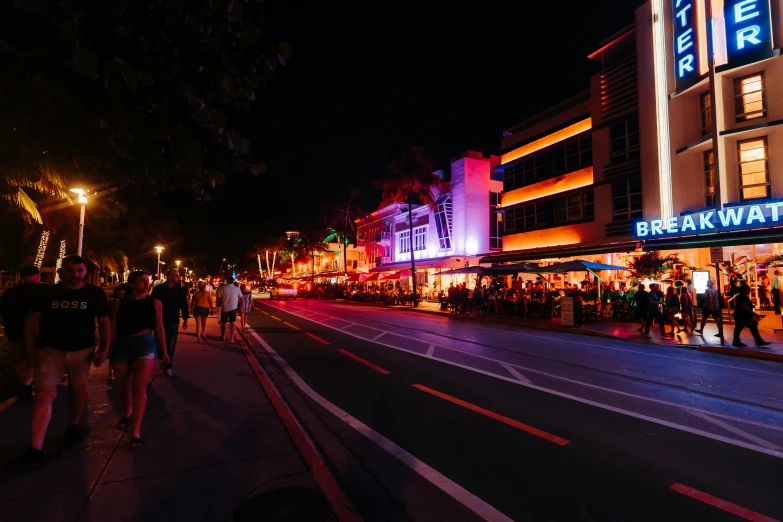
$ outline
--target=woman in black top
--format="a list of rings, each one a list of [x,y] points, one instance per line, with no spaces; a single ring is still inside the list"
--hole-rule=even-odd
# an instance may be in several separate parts
[[[130,274],[128,281],[131,287],[122,300],[115,301],[112,311],[112,347],[110,353],[110,360],[116,376],[118,390],[123,401],[124,413],[118,424],[119,429],[124,429],[130,422],[132,431],[131,448],[141,448],[140,427],[147,401],[147,385],[157,357],[158,346],[162,347],[164,364],[168,364],[170,360],[167,350],[162,318],[162,305],[149,295],[150,275],[142,271],[135,271]]]

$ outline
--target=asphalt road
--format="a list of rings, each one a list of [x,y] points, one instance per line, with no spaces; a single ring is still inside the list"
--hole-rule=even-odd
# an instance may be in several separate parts
[[[261,314],[251,316],[251,327],[314,392],[511,519],[539,521],[582,520],[783,520],[783,364],[671,348],[456,320],[449,318],[354,305],[301,300],[260,303]]]

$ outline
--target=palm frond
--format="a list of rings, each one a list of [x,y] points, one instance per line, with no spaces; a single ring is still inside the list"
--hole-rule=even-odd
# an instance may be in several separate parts
[[[17,187],[16,193],[11,194],[3,197],[17,207],[21,211],[21,215],[26,223],[33,223],[42,224],[43,222],[41,215],[36,204],[25,191],[22,187]]]

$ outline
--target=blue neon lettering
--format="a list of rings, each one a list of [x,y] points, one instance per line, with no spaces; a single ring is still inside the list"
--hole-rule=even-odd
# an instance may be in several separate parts
[[[778,210],[782,205],[783,207],[783,202],[778,202],[774,203],[769,203],[765,205],[765,206],[771,210],[771,220],[776,223],[779,219],[779,210]]]
[[[686,232],[687,230],[691,230],[695,231],[696,227],[692,216],[689,215],[684,217],[681,229],[682,232]]]
[[[737,31],[737,48],[742,50],[745,46],[745,42],[748,42],[754,45],[758,45],[761,44],[761,40],[757,37],[761,31],[760,26],[750,26]]]
[[[667,219],[666,228],[666,232],[670,233],[674,233],[678,232],[678,218],[676,217],[671,217]]]
[[[700,230],[704,230],[708,228],[713,229],[716,227],[710,222],[714,213],[715,212],[711,211],[706,213],[699,213],[699,222],[700,222],[699,226]]]
[[[692,33],[694,29],[690,28],[677,37],[677,48],[678,54],[683,52],[687,49],[693,46]]]
[[[680,5],[683,0],[677,0],[675,7],[675,8],[679,8]]]
[[[651,234],[653,236],[657,234],[663,234],[662,225],[663,227],[663,221],[661,220],[653,220],[650,222]]]
[[[758,0],[743,0],[734,5],[735,22],[737,23],[754,18],[760,15],[760,13],[757,9],[756,4]]]
[[[693,6],[691,4],[687,4],[683,9],[676,13],[676,17],[680,18],[681,26],[681,27],[685,27],[687,22],[686,21],[686,14],[687,10],[691,8]]]
[[[746,224],[751,225],[754,221],[758,221],[760,223],[765,223],[766,221],[762,213],[760,205],[754,205],[749,208],[748,216]]]
[[[636,226],[637,234],[638,237],[643,237],[647,235],[649,231],[648,223],[644,222],[637,222]]]
[[[693,72],[694,70],[693,66],[694,56],[690,54],[684,57],[679,61],[678,66],[678,73],[679,77],[683,77],[686,72]]]
[[[730,224],[735,226],[740,225],[744,212],[744,208],[740,207],[741,208],[731,208],[724,210],[718,210],[718,216],[721,222],[722,226],[726,227],[730,226]]]

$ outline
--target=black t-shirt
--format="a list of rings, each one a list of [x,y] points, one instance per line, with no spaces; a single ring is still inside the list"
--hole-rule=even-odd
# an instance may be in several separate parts
[[[150,295],[142,299],[135,299],[131,297],[127,297],[121,300],[119,306],[116,319],[117,337],[120,338],[132,336],[144,330],[155,330],[156,312],[153,299]]]
[[[3,316],[6,337],[12,341],[22,342],[24,339],[24,326],[27,316],[37,300],[39,300],[42,294],[49,286],[42,283],[26,283],[7,289],[0,297],[0,312]]]
[[[41,346],[49,347],[57,350],[69,352],[94,347],[96,343],[95,334],[97,318],[108,317],[109,311],[106,294],[98,287],[88,284],[79,289],[68,289],[61,283],[50,287],[36,303],[32,310],[41,313],[39,332]]]

